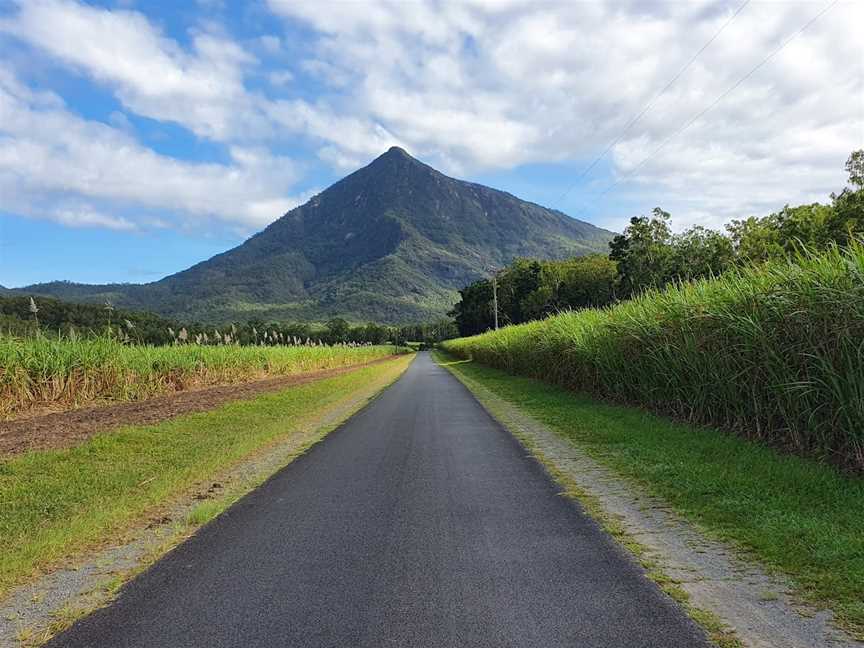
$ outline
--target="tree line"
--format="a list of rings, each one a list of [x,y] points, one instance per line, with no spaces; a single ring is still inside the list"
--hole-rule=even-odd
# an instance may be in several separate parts
[[[632,218],[623,233],[612,238],[608,256],[593,255],[558,261],[519,259],[497,273],[494,279],[481,279],[460,290],[460,300],[451,312],[460,335],[465,336],[484,332],[494,326],[493,288],[497,294],[499,325],[514,324],[542,318],[562,310],[605,307],[619,300],[631,298],[649,289],[658,289],[670,283],[717,276],[732,268],[779,258],[791,258],[803,252],[816,252],[834,246],[845,247],[852,239],[864,236],[864,150],[852,152],[846,163],[849,186],[830,196],[830,203],[789,206],[767,216],[734,220],[725,226],[725,233],[696,225],[677,235],[672,232],[669,213],[657,206],[650,215]]]
[[[451,320],[401,326],[387,326],[374,323],[352,324],[342,318],[334,318],[322,324],[295,322],[268,322],[258,319],[217,325],[198,322],[184,323],[167,319],[153,313],[120,309],[107,302],[103,305],[73,303],[45,297],[21,295],[0,295],[0,334],[22,337],[41,335],[69,338],[107,336],[125,343],[154,345],[183,344],[216,345],[227,344],[271,346],[289,344],[393,344],[402,345],[412,342],[427,346],[456,335],[455,325]]]

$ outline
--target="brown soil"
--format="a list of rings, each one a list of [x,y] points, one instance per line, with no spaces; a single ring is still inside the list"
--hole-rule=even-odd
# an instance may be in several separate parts
[[[314,372],[265,379],[246,383],[218,386],[174,393],[141,401],[120,403],[106,406],[85,408],[10,421],[0,421],[0,457],[36,450],[66,448],[77,444],[101,432],[126,425],[139,424],[153,424],[185,414],[209,410],[228,402],[252,398],[258,395],[343,374],[368,366],[391,360],[395,355],[368,363]]]

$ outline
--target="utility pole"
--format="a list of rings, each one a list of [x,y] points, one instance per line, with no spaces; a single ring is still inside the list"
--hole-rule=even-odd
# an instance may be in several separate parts
[[[499,328],[498,317],[497,285],[497,271],[493,271],[492,277],[493,295],[494,326],[496,332]]]

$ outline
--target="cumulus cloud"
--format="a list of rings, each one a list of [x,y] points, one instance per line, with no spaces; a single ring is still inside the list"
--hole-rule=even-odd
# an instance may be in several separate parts
[[[179,224],[195,219],[217,218],[227,223],[248,229],[257,228],[267,224],[298,203],[299,199],[283,193],[298,178],[297,164],[286,158],[272,155],[267,149],[237,146],[230,147],[231,164],[187,162],[161,155],[141,145],[125,131],[99,122],[86,120],[70,112],[56,94],[35,92],[19,82],[9,70],[0,68],[0,202],[7,209],[49,218],[73,226],[103,226],[115,229],[134,229],[134,223],[126,218],[110,217],[89,204],[98,200],[109,206],[172,210]]]
[[[297,166],[270,151],[301,138],[313,144],[321,160],[343,172],[397,144],[451,173],[464,175],[534,163],[566,163],[580,170],[613,142],[603,162],[581,179],[572,199],[556,207],[611,224],[623,222],[611,206],[620,197],[670,209],[678,222],[718,225],[729,218],[776,209],[783,204],[823,199],[843,184],[843,161],[853,148],[864,147],[864,50],[858,27],[864,20],[864,5],[840,2],[686,130],[680,130],[827,5],[820,3],[749,3],[660,98],[656,94],[725,25],[741,3],[722,0],[659,3],[502,0],[345,2],[337,10],[316,0],[266,0],[270,11],[290,27],[283,36],[272,24],[245,40],[255,56],[217,24],[198,22],[183,45],[138,11],[100,8],[74,0],[26,0],[0,22],[0,30],[110,90],[128,113],[177,124],[230,150],[229,163],[189,163],[158,154],[140,144],[120,111],[110,120],[116,128],[77,117],[56,96],[6,81],[0,92],[0,189],[12,179],[31,193],[67,194],[96,203],[171,209],[200,218],[208,215],[249,225],[270,221],[298,199],[283,195],[298,177]],[[627,130],[628,123],[650,103],[652,108]],[[268,81],[262,86],[246,83],[249,76]]]
[[[280,87],[289,85],[294,79],[293,73],[289,70],[279,70],[270,73],[268,76],[270,83],[274,86]]]
[[[858,27],[864,22],[864,7],[841,2],[780,51],[772,60],[685,131],[675,132],[709,105],[827,5],[820,3],[750,3],[636,124],[622,136],[625,126],[728,20],[740,3],[706,1],[668,4],[511,2],[381,2],[372,7],[349,2],[337,13],[318,2],[269,0],[271,10],[291,21],[301,21],[317,31],[315,59],[328,62],[330,77],[342,70],[353,116],[372,121],[410,147],[459,170],[514,166],[531,162],[590,161],[612,142],[619,140],[608,156],[614,175],[611,180],[590,175],[584,180],[593,214],[602,215],[611,193],[637,193],[679,208],[683,221],[717,224],[731,216],[775,208],[786,201],[821,199],[843,183],[843,161],[852,149],[864,145],[864,51]]]
[[[346,158],[357,161],[382,152],[398,141],[380,123],[358,114],[342,115],[327,105],[316,105],[305,100],[277,101],[245,87],[244,76],[259,67],[261,62],[213,25],[200,27],[191,34],[191,49],[185,49],[176,41],[167,37],[144,15],[137,11],[96,8],[74,0],[30,0],[18,3],[18,13],[0,21],[0,29],[44,51],[53,58],[89,75],[93,80],[112,88],[127,110],[155,120],[175,122],[199,136],[221,142],[251,142],[267,144],[293,134],[338,145]],[[338,86],[347,83],[348,76],[336,65],[309,59],[298,65]],[[270,73],[268,77],[273,86],[285,85],[293,79],[292,71],[283,68]],[[262,49],[272,54],[282,46],[279,38],[268,33],[257,40]]]
[[[68,226],[78,228],[94,227],[125,231],[137,230],[137,226],[126,218],[113,216],[101,213],[88,206],[68,206],[56,209],[53,213],[56,221]]]
[[[256,63],[256,59],[231,40],[215,31],[198,31],[192,35],[192,51],[187,51],[165,36],[142,14],[135,11],[116,9],[111,11],[68,0],[29,0],[19,3],[17,14],[0,22],[1,29],[43,50],[56,59],[88,74],[95,80],[114,89],[119,100],[135,113],[152,118],[181,124],[200,136],[223,139],[243,129],[258,127],[253,98],[246,92],[243,82],[244,70]]]

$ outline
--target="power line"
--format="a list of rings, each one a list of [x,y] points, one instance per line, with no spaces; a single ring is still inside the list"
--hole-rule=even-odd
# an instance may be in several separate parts
[[[667,137],[657,148],[637,165],[618,180],[597,195],[597,197],[605,195],[624,182],[656,155],[673,139],[686,130],[694,123],[712,109],[772,59],[791,42],[837,4],[841,0],[834,0],[803,26],[784,41],[753,68],[719,96],[708,106]]]
[[[650,109],[656,102],[687,70],[696,60],[722,33],[750,2],[752,0],[746,0],[739,7],[719,29],[689,60],[673,77],[648,103],[639,113],[629,120],[619,135],[581,172],[572,185],[560,196],[559,201],[566,197],[578,184],[596,165],[603,158]]]

